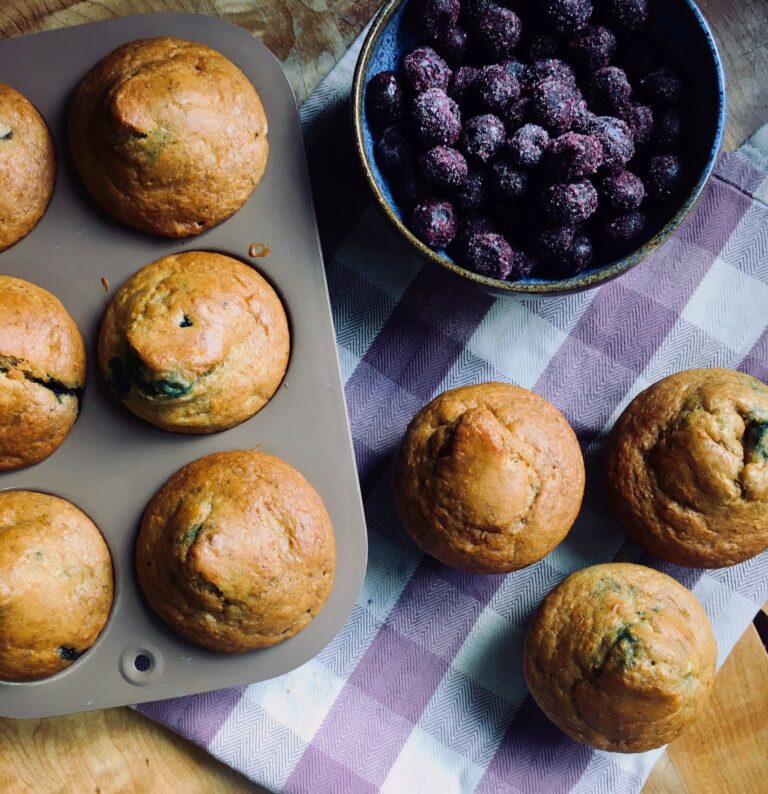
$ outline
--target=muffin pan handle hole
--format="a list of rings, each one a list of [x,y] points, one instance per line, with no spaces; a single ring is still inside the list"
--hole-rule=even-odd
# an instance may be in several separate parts
[[[121,674],[130,683],[136,686],[146,686],[161,674],[164,666],[162,654],[156,646],[149,644],[126,649],[121,656],[119,665]]]

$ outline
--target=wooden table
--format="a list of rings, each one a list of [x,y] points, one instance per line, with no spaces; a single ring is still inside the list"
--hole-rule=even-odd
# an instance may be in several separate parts
[[[0,790],[6,794],[67,792],[203,794],[258,792],[258,788],[190,744],[125,707],[62,718],[22,721],[0,720]],[[377,8],[379,0],[71,0],[1,0],[0,5],[0,35],[6,37],[131,14],[169,10],[203,13],[225,17],[261,38],[282,61],[299,100],[303,101],[342,55]],[[715,692],[704,717],[688,734],[672,744],[647,783],[643,794],[763,794],[768,788],[768,655],[754,627],[750,627],[719,674]],[[764,0],[698,0],[714,27],[726,61],[730,88],[730,113],[725,146],[734,149],[768,118],[768,2]]]

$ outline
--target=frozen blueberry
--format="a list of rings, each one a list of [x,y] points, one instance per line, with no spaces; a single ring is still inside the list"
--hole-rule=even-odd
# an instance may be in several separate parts
[[[368,114],[374,124],[380,127],[385,127],[393,124],[401,120],[403,113],[404,100],[403,91],[394,72],[390,71],[385,71],[377,74],[370,80],[366,92],[366,105]]]
[[[489,182],[493,193],[504,200],[515,201],[523,197],[528,191],[530,180],[529,174],[518,167],[507,157],[501,157],[491,165],[489,173]]]
[[[427,197],[433,192],[433,188],[423,175],[419,169],[411,167],[401,174],[396,185],[396,193],[399,200],[408,208],[412,207]]]
[[[529,90],[531,86],[531,71],[528,65],[518,60],[510,59],[503,62],[502,65],[511,77],[517,81],[520,88],[521,95],[525,95]]]
[[[543,12],[555,29],[561,33],[567,33],[583,28],[590,19],[592,12],[592,5],[590,0],[543,0]]]
[[[558,59],[550,58],[535,61],[530,69],[530,80],[532,87],[546,80],[557,80],[569,85],[576,86],[576,76],[571,66],[567,63]]]
[[[662,67],[651,72],[640,80],[639,87],[643,95],[653,104],[665,107],[679,102],[682,92],[682,83],[677,73],[668,67]]]
[[[591,134],[600,142],[603,152],[603,166],[607,172],[611,172],[622,169],[634,155],[635,151],[634,140],[630,129],[626,123],[617,118],[609,116],[602,116],[596,118],[590,128]]]
[[[582,134],[588,134],[589,129],[591,129],[597,117],[589,108],[585,100],[581,100],[576,107],[572,130]]]
[[[466,154],[472,158],[482,163],[486,163],[492,160],[505,143],[506,133],[504,125],[497,116],[490,114],[476,116],[468,120],[461,135],[461,143]]]
[[[536,260],[526,252],[521,250],[514,250],[513,254],[511,271],[506,280],[518,280],[528,278],[536,268],[538,264]]]
[[[680,145],[681,133],[681,118],[679,112],[673,108],[669,108],[659,115],[654,141],[655,145],[660,149],[666,151],[676,151]]]
[[[599,25],[589,25],[582,30],[574,34],[568,41],[568,48],[575,63],[587,71],[593,71],[609,64],[616,50],[617,40],[613,33],[606,27]]]
[[[629,126],[636,146],[640,146],[648,142],[653,135],[655,122],[653,111],[649,106],[636,103],[625,106],[620,115],[621,119]]]
[[[627,31],[634,31],[644,26],[647,21],[649,14],[648,0],[605,0],[605,10],[610,20],[619,27]]]
[[[680,161],[675,155],[660,155],[652,158],[648,163],[647,178],[647,188],[650,195],[659,200],[667,200],[677,192],[681,185],[682,179],[682,171]]]
[[[447,145],[451,146],[457,142],[461,134],[461,116],[458,104],[442,90],[434,88],[417,95],[413,104],[413,116],[419,138],[425,146]]]
[[[559,34],[551,32],[540,32],[531,36],[528,50],[530,59],[534,62],[555,57],[560,49],[562,38]]]
[[[480,106],[494,113],[500,113],[510,104],[518,99],[520,95],[520,87],[518,82],[500,63],[483,67],[473,85],[474,92]]]
[[[539,232],[535,239],[536,252],[544,263],[561,263],[569,258],[574,239],[575,231],[572,227],[564,226],[552,226],[545,228]]]
[[[451,71],[446,62],[438,54],[432,47],[420,47],[407,54],[403,60],[403,72],[406,84],[412,92],[417,94],[432,89],[441,89],[445,91],[448,87],[451,75]]]
[[[385,129],[376,147],[376,158],[381,168],[392,173],[401,173],[407,169],[412,162],[415,154],[413,144],[403,124],[395,124]]]
[[[436,249],[445,248],[455,237],[457,229],[457,218],[452,204],[448,201],[429,198],[416,205],[411,215],[411,227],[415,235],[431,248]]]
[[[607,115],[621,110],[628,102],[632,93],[632,88],[624,71],[616,66],[606,66],[594,71],[589,78],[586,93],[590,106],[595,112]]]
[[[592,262],[593,258],[593,246],[589,237],[582,233],[575,235],[570,254],[570,263],[572,267],[572,274],[574,275],[587,269]]]
[[[520,40],[521,30],[521,24],[517,15],[510,9],[495,5],[489,5],[478,22],[478,34],[486,47],[497,59],[501,60],[511,57]]]
[[[496,233],[498,229],[497,225],[493,219],[488,215],[480,212],[473,211],[465,214],[460,217],[456,239],[462,246],[472,236],[477,233]]]
[[[458,188],[466,178],[468,171],[467,163],[463,155],[456,149],[444,146],[439,146],[431,149],[420,157],[419,163],[425,177],[432,183],[438,186],[448,188]]]
[[[600,188],[600,193],[607,207],[619,213],[629,212],[638,209],[645,197],[645,187],[643,181],[635,174],[627,170],[623,170],[607,176],[603,179]]]
[[[530,98],[526,97],[512,103],[507,107],[502,115],[502,118],[508,130],[514,130],[524,124],[529,113],[531,105]]]
[[[458,20],[461,8],[460,0],[419,0],[416,7],[416,11],[422,26],[425,31],[430,31],[440,28],[452,27]]]
[[[462,0],[461,5],[461,17],[469,28],[473,29],[477,28],[481,19],[484,14],[491,6],[496,4],[495,0]]]
[[[571,85],[559,80],[546,80],[533,88],[532,95],[531,110],[534,117],[541,125],[548,128],[557,134],[562,134],[571,128],[575,120],[577,105],[582,100],[577,90]]]
[[[454,196],[455,204],[462,209],[467,210],[474,210],[482,208],[486,203],[488,199],[487,179],[484,171],[477,169],[469,169],[467,175],[460,186],[454,192]]]
[[[518,129],[510,138],[508,142],[509,153],[513,163],[525,168],[534,168],[539,165],[550,142],[550,136],[544,128],[533,124],[527,124]]]
[[[497,279],[506,279],[512,271],[514,253],[509,243],[502,235],[486,232],[474,233],[466,240],[463,261],[464,265],[471,270],[486,277]]]
[[[449,88],[449,94],[456,102],[461,103],[467,98],[479,74],[479,70],[470,66],[461,66],[453,72]]]
[[[554,176],[561,181],[570,181],[582,179],[591,176],[599,169],[603,162],[603,149],[598,137],[569,132],[552,141],[547,152],[546,161],[547,166]]]
[[[439,29],[435,35],[433,40],[435,47],[449,65],[456,67],[460,66],[465,60],[468,41],[468,36],[465,30],[457,26]]]
[[[597,208],[598,202],[597,192],[591,183],[586,180],[581,182],[569,183],[555,183],[544,192],[543,203],[547,215],[554,221],[564,225],[574,226],[584,222],[593,215]]]
[[[638,210],[620,215],[608,220],[603,227],[604,238],[609,248],[614,250],[625,247],[629,244],[636,244],[646,235],[648,228],[646,216]]]

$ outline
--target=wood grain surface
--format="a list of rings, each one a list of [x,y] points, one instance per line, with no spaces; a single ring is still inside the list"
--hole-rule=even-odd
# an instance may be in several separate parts
[[[127,708],[50,719],[17,721],[0,719],[0,791],[4,794],[85,794],[133,794],[259,792],[258,788],[192,745]],[[57,0],[0,0],[0,36],[6,37],[133,14],[164,11],[182,11],[221,16],[259,36],[282,61],[299,101],[304,100],[350,45],[379,5],[377,0]],[[689,733],[671,745],[647,783],[643,794],[766,794],[768,784],[768,656],[754,628],[750,627],[718,675],[715,691],[705,715]],[[720,43],[729,81],[729,118],[725,146],[734,149],[768,118],[768,0],[698,0]]]

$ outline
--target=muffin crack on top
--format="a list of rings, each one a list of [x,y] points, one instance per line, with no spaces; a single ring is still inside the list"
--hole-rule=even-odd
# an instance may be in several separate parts
[[[0,373],[10,378],[21,376],[28,382],[36,384],[49,391],[56,397],[58,403],[62,403],[62,397],[73,397],[77,400],[79,412],[84,390],[84,385],[69,386],[59,379],[46,374],[37,374],[31,363],[13,356],[0,355]]]

